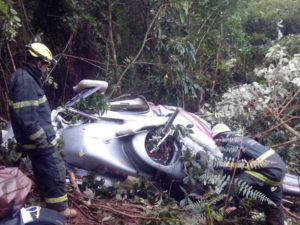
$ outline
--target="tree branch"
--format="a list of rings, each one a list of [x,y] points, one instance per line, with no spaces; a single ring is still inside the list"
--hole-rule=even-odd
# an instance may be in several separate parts
[[[63,54],[67,49],[71,42],[73,38],[74,32],[70,35],[70,36],[68,41],[62,53],[57,61],[57,63],[51,68],[50,72],[49,72],[44,80],[43,85],[45,84],[52,72],[60,60]]]
[[[285,208],[281,202],[280,205],[284,212],[289,216],[298,220],[300,220],[300,217],[295,214],[291,213],[286,207]]]
[[[8,123],[8,120],[1,116],[0,115],[0,120],[6,123]]]
[[[139,219],[150,220],[161,221],[165,220],[170,221],[180,222],[180,220],[175,218],[161,217],[154,217],[141,215],[131,214],[117,209],[111,206],[103,204],[93,203],[89,205],[81,199],[75,198],[75,196],[71,194],[67,194],[71,197],[75,200],[75,199],[83,205],[87,207],[88,208],[100,208],[104,210],[109,211],[115,214],[123,216],[130,218]]]
[[[121,81],[126,73],[129,69],[135,62],[139,57],[141,54],[148,39],[148,36],[153,26],[155,21],[156,21],[162,10],[167,4],[168,3],[165,3],[160,5],[156,14],[152,20],[146,32],[141,46],[137,54],[134,59],[130,62],[122,73],[119,77],[115,86],[117,87],[120,86]],[[109,95],[109,97],[111,97],[115,91],[115,89],[114,87]]]
[[[113,34],[112,20],[111,7],[110,0],[107,0],[108,10],[108,17],[109,39],[110,44],[113,57],[114,63],[117,64],[118,64],[117,62],[117,58],[116,53],[114,41]]]
[[[212,26],[213,26],[215,21],[218,16],[217,14],[213,19],[212,22],[202,37],[197,47],[195,52],[195,56],[196,56],[204,39],[210,30]]]
[[[79,60],[89,64],[96,67],[97,68],[101,69],[101,70],[105,71],[107,70],[102,67],[96,64],[96,63],[100,64],[105,65],[105,64],[98,61],[82,57],[70,55],[62,53],[61,55],[67,57]],[[113,65],[115,64],[111,64],[109,65]]]
[[[26,10],[24,5],[23,0],[19,0],[20,3],[22,8],[25,19],[26,24],[28,29],[30,33],[32,38],[34,37],[34,35],[32,31],[31,27],[28,21],[29,21]]]
[[[266,134],[272,131],[278,127],[282,125],[282,123],[278,123],[280,124],[277,124],[273,126],[267,130],[264,131],[255,135],[256,138],[261,138]],[[289,119],[283,122],[285,122],[286,123],[292,120],[293,119]]]
[[[279,112],[279,114],[283,113],[283,112],[291,102],[295,99],[298,94],[300,94],[300,89],[298,89],[294,95],[290,98],[289,99],[289,100],[286,104],[282,106],[282,108]]]
[[[271,148],[274,148],[282,146],[291,144],[299,142],[300,144],[300,140],[298,139],[294,140],[292,140],[277,144],[271,146]]]
[[[11,59],[14,71],[16,71],[16,67],[14,61],[11,51],[10,46],[7,40],[6,45],[7,43],[7,48],[9,53],[10,59]]]
[[[212,83],[211,92],[215,89],[216,79],[218,71],[219,64],[220,54],[220,50],[222,42],[223,36],[223,26],[221,23],[220,28],[220,40],[217,52],[216,61],[216,67],[214,72],[213,79]]]
[[[300,138],[300,133],[299,133],[282,120],[278,115],[267,106],[266,107],[266,108],[273,116],[279,123],[280,121],[280,125],[284,127],[286,129],[291,133],[297,137],[299,140]]]
[[[76,178],[74,172],[70,169],[67,170],[67,171],[70,178],[70,182],[74,189],[76,194],[78,194],[81,198],[81,192],[76,182]]]
[[[277,113],[278,112],[274,109],[271,109],[268,105],[264,103],[265,106],[267,110],[274,118],[276,120],[280,123],[280,125],[290,132],[290,133],[294,135],[299,139],[300,139],[300,133],[299,133],[291,127],[281,118],[280,117]],[[252,93],[257,96],[258,97],[259,97],[257,93],[255,92]]]

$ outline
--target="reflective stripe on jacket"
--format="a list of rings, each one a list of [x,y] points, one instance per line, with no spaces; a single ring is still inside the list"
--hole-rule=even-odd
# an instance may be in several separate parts
[[[55,137],[55,132],[51,123],[51,111],[41,83],[41,71],[38,69],[28,64],[24,64],[13,74],[9,89],[9,97],[10,113],[13,130],[17,141],[25,148],[24,146],[32,146],[29,148],[35,148],[40,143],[47,141],[50,147],[51,146]]]
[[[284,177],[285,171],[285,165],[283,161],[279,155],[274,151],[252,139],[245,137],[239,136],[232,133],[229,133],[223,142],[224,152],[223,156],[225,159],[232,158],[236,160],[245,160],[248,162],[253,162],[257,165],[253,168],[250,168],[251,171],[255,171],[255,174],[260,173],[262,176],[267,178],[275,183],[280,183]],[[247,169],[247,167],[244,168]]]

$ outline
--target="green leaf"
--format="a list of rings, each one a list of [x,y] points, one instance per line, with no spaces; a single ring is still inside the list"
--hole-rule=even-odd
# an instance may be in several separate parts
[[[185,198],[181,200],[179,204],[181,207],[186,206],[188,202],[187,198]]]
[[[8,15],[7,7],[6,3],[2,0],[0,0],[0,12],[1,12],[7,17],[5,18],[9,18],[9,13]]]
[[[10,8],[10,12],[14,15],[17,15],[18,14],[17,11],[12,8]]]
[[[184,184],[188,184],[189,180],[189,177],[188,176],[184,178],[183,181]]]
[[[188,92],[188,86],[185,81],[184,83],[183,81],[184,93],[187,94]]]
[[[185,16],[184,11],[180,10],[179,14],[182,25],[183,24],[185,20]]]
[[[20,18],[18,16],[14,15],[13,18],[15,21],[20,22],[21,22]]]
[[[187,195],[187,191],[181,186],[179,186],[181,190],[186,194],[184,195]]]
[[[186,127],[190,129],[194,127],[194,125],[192,124],[188,124]]]

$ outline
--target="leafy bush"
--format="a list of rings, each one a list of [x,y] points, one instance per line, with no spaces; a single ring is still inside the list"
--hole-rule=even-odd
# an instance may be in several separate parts
[[[248,84],[244,84],[233,87],[223,94],[221,101],[217,102],[214,113],[209,115],[209,119],[226,123],[240,132],[252,136],[267,145],[277,147],[287,161],[299,160],[296,150],[299,146],[299,141],[300,136],[299,131],[300,97],[300,56],[298,53],[291,56],[287,54],[285,48],[277,44],[270,48],[265,57],[265,66],[254,70],[255,75],[263,80],[259,82],[255,82]],[[287,145],[295,151],[284,151]]]

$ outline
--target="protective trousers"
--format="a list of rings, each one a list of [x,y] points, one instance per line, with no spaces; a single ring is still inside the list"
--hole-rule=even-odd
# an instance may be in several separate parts
[[[56,147],[52,147],[44,149],[36,149],[27,151],[28,155],[31,160],[35,178],[37,186],[39,190],[41,195],[45,200],[47,208],[53,209],[57,211],[62,211],[66,209],[68,205],[68,201],[66,191],[66,176],[65,165],[63,160]]]
[[[266,218],[266,224],[269,225],[284,225],[284,214],[280,206],[281,201],[282,197],[282,187],[281,185],[276,187],[265,183],[257,178],[250,175],[246,173],[241,173],[237,175],[236,176],[237,179],[245,181],[245,182],[253,187],[253,190],[257,190],[262,193],[276,204],[276,206],[270,205],[266,203],[265,203],[264,207]],[[239,204],[238,203],[243,196],[240,194],[238,194],[234,187],[231,187],[230,192],[229,190],[229,195],[233,197],[235,204]],[[228,186],[227,188],[226,192],[227,194]]]

